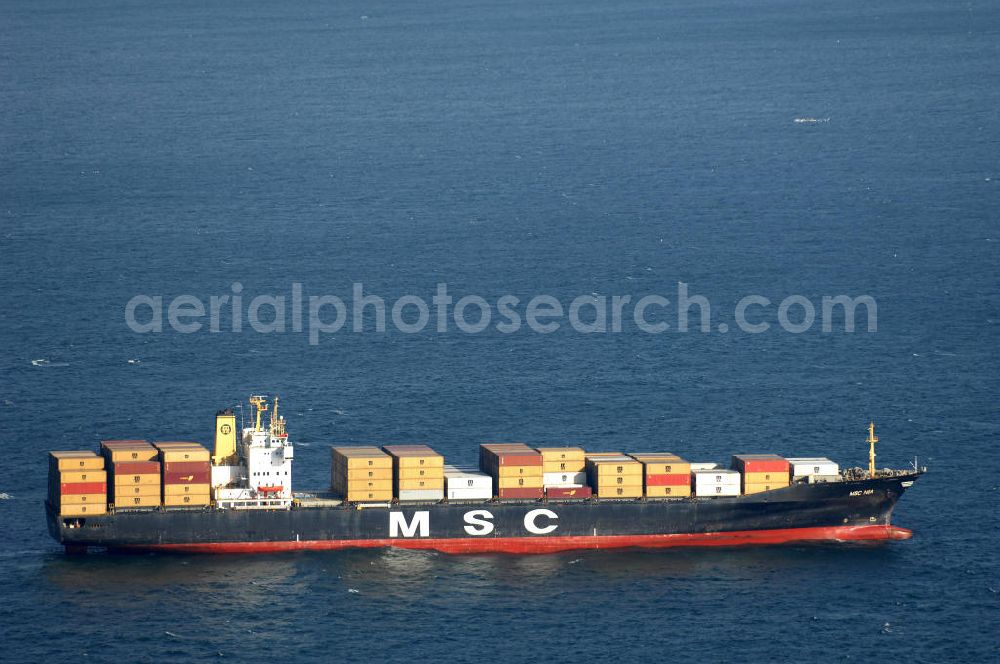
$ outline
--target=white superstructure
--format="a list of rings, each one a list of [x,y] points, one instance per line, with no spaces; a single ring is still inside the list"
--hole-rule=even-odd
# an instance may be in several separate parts
[[[217,451],[216,456],[223,462],[213,466],[212,475],[213,490],[217,506],[222,508],[245,509],[273,509],[290,507],[293,499],[292,486],[292,464],[294,457],[294,446],[288,439],[284,418],[278,416],[278,397],[274,398],[274,408],[267,428],[262,425],[262,414],[269,411],[265,396],[252,396],[249,401],[255,408],[254,426],[244,427],[239,440],[235,446],[235,455]]]

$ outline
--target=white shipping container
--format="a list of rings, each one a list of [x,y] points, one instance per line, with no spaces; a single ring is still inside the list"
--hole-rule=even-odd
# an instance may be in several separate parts
[[[491,497],[493,486],[493,479],[490,475],[471,469],[457,468],[453,466],[445,466],[444,471],[446,488],[449,492],[453,489],[478,489],[486,491]]]
[[[449,488],[447,491],[447,496],[449,500],[482,500],[484,501],[492,499],[492,489],[480,488]]]
[[[557,472],[553,473],[543,473],[543,485],[547,487],[551,486],[556,487],[579,485],[585,484],[587,480],[587,476],[585,472]]]
[[[741,475],[739,471],[727,469],[712,469],[710,470],[703,470],[691,471],[696,483],[728,484],[733,483],[740,484],[741,480]]]
[[[402,502],[405,501],[441,501],[444,497],[444,491],[440,489],[433,490],[419,489],[417,490],[400,490],[398,493],[398,500]]]
[[[827,458],[788,458],[787,460],[791,467],[791,473],[793,478],[802,477],[807,477],[813,475],[823,475],[828,476],[839,475],[839,465]]]
[[[741,495],[740,484],[706,484],[696,485],[695,490],[695,496],[700,497],[736,497]]]
[[[691,471],[704,470],[712,470],[718,468],[718,464],[709,462],[692,462],[690,465]]]

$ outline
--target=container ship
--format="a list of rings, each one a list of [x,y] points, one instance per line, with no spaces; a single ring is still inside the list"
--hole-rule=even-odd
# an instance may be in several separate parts
[[[252,416],[238,427],[233,409],[217,412],[213,450],[193,441],[102,440],[98,451],[50,451],[47,509],[49,533],[72,554],[95,548],[123,552],[239,553],[384,547],[436,550],[449,553],[535,553],[632,547],[735,546],[815,542],[853,542],[910,539],[912,531],[891,525],[892,510],[900,497],[926,469],[876,469],[874,424],[868,425],[869,467],[843,469],[827,458],[787,458],[772,454],[736,454],[728,465],[687,460],[672,452],[590,452],[578,447],[533,447],[523,443],[480,444],[478,467],[454,467],[428,445],[331,446],[331,483],[321,491],[292,491],[294,447],[287,434],[285,418],[278,415],[278,398],[251,396]]]

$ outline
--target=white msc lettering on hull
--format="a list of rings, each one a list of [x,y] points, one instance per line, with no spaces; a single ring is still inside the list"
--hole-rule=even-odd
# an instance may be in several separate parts
[[[389,512],[390,519],[389,524],[390,537],[395,538],[400,537],[400,532],[405,537],[413,537],[417,535],[419,530],[419,537],[429,537],[429,511],[419,511],[414,513],[412,521],[407,523],[405,515],[401,512]]]
[[[542,527],[537,526],[535,522],[538,517],[543,516],[553,520],[558,519],[558,515],[552,511],[547,509],[534,509],[525,514],[524,521],[524,526],[527,531],[533,534],[542,535],[550,533],[556,530],[558,526],[554,524]]]
[[[487,535],[493,532],[494,528],[494,524],[492,522],[493,516],[488,510],[474,510],[464,514],[464,520],[467,525],[463,528],[468,535],[479,536]]]

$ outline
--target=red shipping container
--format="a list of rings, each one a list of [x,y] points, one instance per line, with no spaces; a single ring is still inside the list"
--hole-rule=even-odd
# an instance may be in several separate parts
[[[112,473],[120,475],[151,474],[160,474],[160,463],[155,461],[149,461],[147,462],[123,462],[112,464]]]
[[[761,454],[757,455],[734,455],[732,466],[746,473],[767,472],[789,472],[790,468],[789,462],[785,459],[773,454]]]
[[[542,499],[544,490],[541,488],[507,488],[498,490],[498,497],[502,499]]]
[[[163,462],[163,470],[164,474],[179,472],[211,472],[210,463],[209,461],[200,462],[185,461],[187,462]]]
[[[89,482],[87,483],[64,483],[60,484],[60,495],[81,494],[107,494],[107,484],[100,482]]]
[[[546,489],[546,495],[550,498],[579,498],[582,499],[592,497],[592,489],[588,486],[583,487],[550,487]]]
[[[744,462],[739,468],[744,472],[748,473],[765,472],[770,472],[787,473],[790,469],[788,461],[768,460],[755,460]]]
[[[686,474],[655,474],[646,476],[646,486],[683,486],[691,484],[691,475]]]
[[[500,452],[495,455],[500,466],[543,466],[543,460],[540,453],[531,454],[527,454],[519,452]]]
[[[211,480],[211,475],[210,471],[196,472],[186,471],[188,472],[164,472],[163,477],[163,484],[208,484]]]

